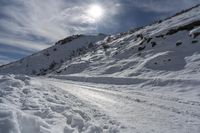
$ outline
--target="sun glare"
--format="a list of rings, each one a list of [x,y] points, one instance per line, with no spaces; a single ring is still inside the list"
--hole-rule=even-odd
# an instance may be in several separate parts
[[[90,17],[96,20],[101,18],[103,16],[104,12],[103,8],[99,5],[91,5],[88,10],[87,13],[89,16]]]

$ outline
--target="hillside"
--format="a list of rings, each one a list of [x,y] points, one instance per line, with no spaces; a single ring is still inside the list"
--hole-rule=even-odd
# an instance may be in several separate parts
[[[77,57],[65,63],[59,68],[57,72],[53,72],[53,77],[55,74],[62,75],[69,75],[75,77],[75,76],[90,77],[114,77],[119,78],[123,77],[144,78],[150,78],[159,76],[165,78],[190,79],[197,79],[199,75],[198,72],[199,65],[200,35],[199,26],[200,28],[200,8],[198,7],[187,12],[171,18],[159,23],[149,26],[143,28],[137,31],[133,32],[122,33],[117,35],[109,36],[105,39],[97,43],[99,47],[93,51],[91,51],[83,55]]]
[[[87,35],[74,35],[66,38],[57,42],[54,46],[32,55],[24,58],[18,61],[5,65],[0,68],[0,72],[5,73],[21,74],[34,75],[44,75],[51,72],[56,70],[57,69],[65,62],[72,59],[72,58],[85,53],[90,49],[95,46],[94,43],[105,38],[106,36],[107,35],[100,34],[98,35],[93,36]]]

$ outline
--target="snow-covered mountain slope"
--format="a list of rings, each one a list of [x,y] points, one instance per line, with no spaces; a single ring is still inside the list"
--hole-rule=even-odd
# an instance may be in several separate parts
[[[53,46],[49,48],[37,53],[30,56],[22,59],[16,62],[11,63],[0,68],[0,73],[10,73],[19,74],[38,75],[45,75],[45,74],[55,70],[60,67],[61,64],[67,60],[70,60],[71,58],[87,52],[91,48],[95,47],[94,43],[105,38],[107,36],[102,34],[101,34],[93,36],[89,35],[75,35],[71,36],[59,41]]]
[[[76,57],[71,60],[66,61],[57,71],[52,73],[53,77],[55,74],[60,75],[77,76],[87,77],[89,76],[94,77],[118,77],[151,78],[158,77],[163,78],[194,79],[198,79],[199,75],[200,55],[200,34],[199,30],[200,26],[200,8],[199,6],[187,12],[158,23],[143,28],[137,31],[130,31],[126,33],[122,33],[117,35],[109,36],[102,41],[98,42],[98,47],[94,51],[90,51],[83,55]]]

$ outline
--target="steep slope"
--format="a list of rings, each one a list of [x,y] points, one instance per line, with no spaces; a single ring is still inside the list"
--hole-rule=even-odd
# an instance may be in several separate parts
[[[99,47],[93,51],[90,51],[83,55],[76,57],[71,60],[64,63],[58,71],[53,73],[52,75],[58,74],[61,75],[75,74],[77,76],[96,76],[123,77],[142,77],[151,78],[152,76],[161,75],[165,77],[171,78],[175,76],[177,77],[194,78],[199,76],[199,65],[200,53],[199,55],[200,47],[200,34],[199,30],[200,26],[200,7],[198,6],[190,10],[189,11],[161,22],[143,28],[137,31],[130,31],[126,33],[122,33],[117,35],[109,36],[102,41],[97,43]]]
[[[32,55],[28,57],[22,59],[16,62],[11,63],[7,65],[3,66],[0,67],[0,73],[9,73],[18,74],[37,75],[45,75],[45,74],[55,70],[60,67],[61,64],[67,60],[69,60],[73,57],[77,56],[84,53],[93,47],[94,47],[95,42],[96,42],[105,38],[106,36],[107,35],[100,34],[95,36],[85,35],[75,35],[71,36],[59,41],[53,46],[38,53]]]

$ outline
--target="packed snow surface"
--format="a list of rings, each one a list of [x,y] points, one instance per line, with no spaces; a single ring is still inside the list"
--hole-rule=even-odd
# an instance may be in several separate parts
[[[0,133],[76,133],[80,132],[87,133],[115,133],[119,132],[126,133],[200,133],[200,5],[181,14],[145,27],[125,33],[109,36],[101,34],[95,36],[83,35],[77,35],[63,39],[51,47],[21,60],[0,67]]]

